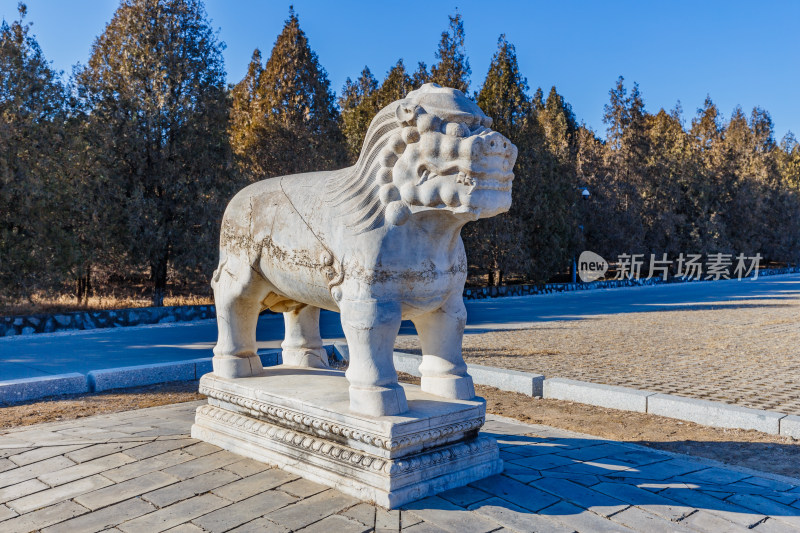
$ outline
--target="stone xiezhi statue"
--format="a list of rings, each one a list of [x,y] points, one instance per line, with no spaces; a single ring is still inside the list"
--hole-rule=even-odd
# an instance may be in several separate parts
[[[407,401],[393,366],[393,347],[402,319],[413,320],[422,346],[421,387],[425,392],[451,399],[473,399],[474,387],[462,357],[461,346],[466,317],[462,296],[468,266],[459,230],[468,222],[506,212],[511,206],[512,171],[518,150],[506,137],[490,129],[491,119],[459,91],[429,83],[381,110],[370,124],[360,157],[354,166],[340,170],[283,176],[257,182],[241,190],[228,205],[221,227],[220,262],[213,279],[219,334],[213,360],[214,374],[228,379],[256,375],[263,369],[256,353],[256,328],[259,312],[266,309],[284,313],[285,339],[282,344],[284,365],[323,368],[328,365],[319,330],[320,308],[339,312],[350,352],[348,371],[350,406],[352,412],[376,416],[398,414],[407,410]]]

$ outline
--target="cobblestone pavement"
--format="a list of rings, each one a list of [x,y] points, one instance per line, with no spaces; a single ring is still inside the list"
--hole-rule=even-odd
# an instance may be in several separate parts
[[[201,401],[26,427],[0,433],[0,532],[90,532],[102,530],[132,532],[287,532],[446,531],[462,533],[498,531],[585,532],[616,531],[727,531],[783,532],[800,530],[800,481],[727,468],[636,446],[491,417],[483,430],[499,440],[505,465],[505,473],[410,504],[400,510],[386,511],[320,485],[187,437],[195,410]]]
[[[487,323],[474,323],[470,317],[463,345],[465,358],[471,363],[516,369],[545,375],[666,393],[800,415],[800,276],[795,275],[740,282],[728,281],[658,287],[630,288],[493,300],[496,311],[502,314],[504,305],[517,309],[516,322],[491,323],[491,310],[475,307]],[[418,350],[419,344],[415,335],[398,338],[397,349]]]

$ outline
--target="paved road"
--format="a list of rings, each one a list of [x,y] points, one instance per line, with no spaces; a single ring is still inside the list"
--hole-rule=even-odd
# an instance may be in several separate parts
[[[715,309],[715,303],[757,299],[774,301],[774,305],[781,305],[781,299],[797,298],[800,293],[800,275],[795,274],[742,281],[725,281],[602,290],[472,301],[466,302],[469,315],[467,334],[474,334],[524,328],[530,324],[551,321],[572,321],[592,317],[630,313],[673,311],[685,308]],[[214,319],[197,322],[71,332],[0,338],[0,380],[4,380],[118,367],[210,357],[216,337],[216,327]],[[283,334],[283,322],[280,316],[270,315],[260,319],[258,330],[259,347],[278,347]],[[336,313],[322,312],[322,335],[327,341],[344,338]],[[404,322],[400,335],[415,335],[413,325]]]
[[[132,533],[145,531],[220,532],[302,531],[312,533],[422,532],[481,533],[497,531],[584,532],[787,532],[800,530],[800,480],[783,478],[547,427],[529,425],[488,416],[482,431],[498,440],[505,468],[504,473],[403,506],[400,510],[388,511],[278,469],[189,438],[189,429],[200,401],[0,431],[0,530],[11,533],[39,530],[49,533],[114,529]]]

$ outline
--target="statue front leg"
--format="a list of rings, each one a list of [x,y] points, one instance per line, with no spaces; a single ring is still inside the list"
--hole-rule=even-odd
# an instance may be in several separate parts
[[[265,279],[253,271],[247,261],[234,256],[228,256],[222,261],[214,275],[212,282],[218,326],[218,339],[212,360],[213,372],[219,376],[229,378],[246,377],[259,374],[262,370],[262,364],[256,352],[256,330],[261,302],[270,289]]]
[[[354,412],[374,416],[395,415],[409,410],[403,388],[398,383],[393,361],[393,349],[401,322],[401,307],[399,302],[357,301],[341,300],[340,307],[342,325],[348,343],[350,359],[346,376],[349,382],[350,409]]]
[[[423,391],[446,398],[468,400],[475,396],[473,381],[467,370],[462,354],[462,343],[467,314],[460,292],[449,297],[440,309],[413,319],[419,336],[423,355],[422,362],[419,368],[421,375],[421,387]]]
[[[303,305],[293,310],[283,313],[285,324],[285,339],[282,344],[282,354],[283,364],[291,366],[319,368],[329,368],[327,351],[323,348],[319,325],[320,313],[320,308]]]

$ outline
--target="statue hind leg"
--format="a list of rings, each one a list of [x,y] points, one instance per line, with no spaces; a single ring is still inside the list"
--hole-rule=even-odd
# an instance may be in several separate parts
[[[448,298],[440,308],[432,312],[413,319],[420,340],[423,356],[419,370],[421,374],[421,387],[423,391],[446,398],[468,400],[475,396],[473,381],[467,370],[462,354],[462,343],[467,314],[460,291]]]
[[[263,277],[252,269],[247,259],[232,255],[225,256],[223,251],[223,258],[212,280],[217,317],[218,331],[218,340],[214,349],[213,370],[216,375],[228,378],[246,377],[258,374],[262,371],[262,364],[256,352],[256,328],[262,301],[269,292],[271,286]]]
[[[327,351],[323,348],[319,325],[320,313],[320,308],[305,305],[301,305],[292,310],[284,312],[285,330],[285,339],[282,344],[282,354],[283,364],[291,366],[321,368],[329,368]]]

